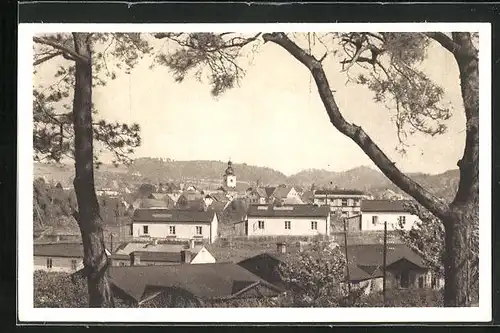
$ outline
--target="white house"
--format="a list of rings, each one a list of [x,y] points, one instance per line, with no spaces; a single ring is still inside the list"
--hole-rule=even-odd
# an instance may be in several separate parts
[[[342,215],[342,217],[348,217],[355,216],[360,214],[360,206],[362,199],[366,199],[366,195],[362,191],[345,189],[331,189],[327,190],[318,190],[314,191],[314,195],[313,200],[314,204],[322,206],[325,205],[330,206],[331,212],[339,211]]]
[[[266,205],[251,205],[248,211],[246,220],[235,223],[235,230],[237,234],[249,236],[313,236],[322,234],[327,235],[330,233],[330,216],[328,207],[322,207],[300,204],[302,205],[284,205],[280,206]]]
[[[133,237],[141,237],[163,239],[188,240],[193,239],[206,240],[212,244],[218,236],[218,218],[214,211],[182,209],[136,209],[134,213],[130,231]]]
[[[115,253],[111,255],[112,265],[117,266],[144,265],[168,265],[184,263],[198,264],[215,263],[217,259],[202,245],[195,245],[192,239],[189,246],[178,244],[163,244],[155,242],[149,243],[144,243],[134,242],[122,244]]]
[[[361,224],[360,222],[361,231],[384,231],[384,222],[387,222],[387,230],[391,231],[396,229],[400,222],[402,223],[405,230],[410,230],[415,223],[419,220],[417,216],[410,213],[405,205],[406,201],[402,200],[397,201],[385,200],[363,200],[361,203]]]
[[[49,272],[60,272],[73,273],[83,268],[83,245],[80,243],[52,243],[48,244],[34,244],[34,270],[43,270]],[[111,254],[106,250],[107,255]]]

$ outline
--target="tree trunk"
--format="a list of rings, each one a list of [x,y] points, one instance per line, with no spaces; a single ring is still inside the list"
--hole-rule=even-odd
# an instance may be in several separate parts
[[[443,259],[445,271],[445,291],[444,300],[445,306],[467,306],[467,261],[470,257],[470,250],[467,245],[472,224],[478,222],[479,172],[479,84],[477,51],[472,42],[470,33],[453,33],[453,40],[443,34],[438,34],[438,38],[431,36],[454,55],[460,72],[461,89],[466,118],[466,143],[462,159],[458,163],[460,174],[459,187],[455,198],[452,203],[448,205],[427,191],[398,169],[395,165],[361,128],[357,125],[348,123],[343,117],[338,107],[323,68],[321,62],[306,52],[288,38],[285,33],[278,32],[263,34],[264,42],[272,41],[286,50],[300,62],[307,67],[315,80],[321,98],[332,125],[345,135],[353,140],[391,181],[408,194],[442,221],[445,229],[445,255]]]
[[[75,214],[81,233],[84,251],[84,269],[87,276],[89,299],[89,307],[107,307],[114,306],[107,275],[107,268],[108,264],[103,235],[102,220],[100,216],[99,208],[94,185],[93,160],[93,134],[91,106],[92,102],[92,76],[90,35],[86,33],[73,33],[75,52],[82,57],[75,60],[75,84],[73,108],[73,118],[75,137],[75,165],[76,173],[74,184],[78,206],[78,213]]]
[[[445,293],[444,298],[445,306],[468,306],[470,298],[469,291],[470,281],[468,281],[468,267],[470,267],[471,253],[474,249],[469,248],[472,227],[478,223],[479,193],[479,80],[477,52],[472,43],[470,33],[453,33],[453,40],[460,48],[453,53],[459,69],[462,98],[466,117],[466,142],[462,159],[457,163],[460,170],[460,178],[458,191],[450,207],[451,213],[449,218],[443,220],[445,228],[445,255],[443,259],[445,271]]]

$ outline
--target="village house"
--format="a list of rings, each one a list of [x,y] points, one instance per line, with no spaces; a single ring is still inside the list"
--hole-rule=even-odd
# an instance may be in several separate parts
[[[403,244],[389,244],[386,250],[386,285],[388,289],[424,289],[440,289],[444,286],[443,278],[431,270],[424,262],[422,257]],[[382,290],[383,282],[383,245],[377,244],[364,244],[347,246],[348,265],[349,269],[345,276],[353,287],[363,289],[364,293],[368,294]],[[294,247],[289,251],[289,245],[278,243],[276,252],[267,252],[242,260],[237,264],[263,279],[281,288],[287,289],[279,273],[279,266],[287,263],[293,255],[302,250]],[[340,247],[341,252],[345,254],[345,247]],[[325,258],[318,256],[318,260],[325,260]]]
[[[387,222],[387,231],[393,231],[400,227],[406,230],[410,230],[419,220],[418,216],[410,213],[408,208],[405,205],[408,201],[400,200],[396,201],[388,200],[362,200],[360,214],[348,218],[348,223],[352,230],[359,228],[360,231],[384,231],[384,222]]]
[[[292,186],[283,185],[275,188],[274,192],[270,195],[270,201],[276,204],[304,204],[301,197],[299,192],[296,188]]]
[[[183,244],[168,244],[160,243],[156,240],[148,243],[140,242],[122,243],[110,257],[111,265],[116,266],[145,265],[166,265],[186,263],[194,264],[216,263],[215,257],[201,244],[196,244],[194,240],[190,240],[187,246]]]
[[[213,244],[218,235],[218,219],[217,214],[213,211],[206,210],[178,209],[138,209],[134,211],[132,223],[130,225],[130,232],[132,237],[182,240],[188,240],[192,239],[203,240]]]
[[[268,205],[250,205],[247,214],[247,220],[239,221],[234,224],[236,234],[248,236],[304,236],[329,235],[330,231],[330,217],[329,210],[325,207],[319,207],[312,205],[284,205],[280,206]]]
[[[109,268],[110,281],[114,295],[137,307],[198,307],[203,305],[237,299],[248,299],[266,297],[276,297],[282,290],[258,277],[237,264],[231,263],[208,263],[200,265],[188,265],[184,264],[159,266],[131,266],[125,267],[113,266]]]
[[[34,270],[41,270],[49,272],[60,272],[73,273],[83,268],[83,255],[84,257],[83,246],[81,243],[52,243],[48,244],[34,244],[33,250],[34,258]],[[110,255],[109,251],[106,250],[107,254]]]
[[[361,211],[361,201],[367,196],[361,191],[356,190],[340,189],[329,189],[327,190],[318,190],[314,191],[314,198],[313,200],[314,204],[321,206],[326,205],[330,206],[331,212],[340,212],[342,217],[349,217],[355,215],[359,215]]]

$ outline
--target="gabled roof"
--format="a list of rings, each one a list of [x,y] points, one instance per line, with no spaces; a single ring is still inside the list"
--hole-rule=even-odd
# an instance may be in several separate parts
[[[186,190],[179,196],[182,197],[186,197],[184,198],[188,201],[191,201],[199,199],[203,199],[203,195],[199,192],[195,190]]]
[[[405,207],[405,203],[409,203],[409,201],[405,200],[362,200],[361,205],[361,211],[364,212],[409,212],[409,209]]]
[[[330,189],[326,190],[317,190],[313,193],[316,195],[326,195],[324,194],[333,195],[364,195],[364,192],[360,191],[361,190],[347,189]]]
[[[348,258],[349,262],[355,263],[359,266],[366,266],[379,267],[383,265],[383,244],[361,244],[359,245],[351,245],[347,247]],[[424,262],[423,258],[407,246],[403,244],[388,244],[386,254],[386,263],[388,267],[404,258],[419,267],[423,268],[427,268],[427,266]]]
[[[251,205],[247,213],[248,217],[327,217],[330,212],[329,207],[323,206],[319,207],[314,205],[309,205],[302,204],[298,205],[287,205],[279,206],[267,205]]]
[[[50,244],[34,244],[33,250],[34,256],[58,257],[77,258],[83,258],[84,254],[83,248],[83,244],[79,243],[52,243]],[[110,255],[109,251],[106,250],[107,254]]]
[[[34,244],[33,251],[34,249],[34,256],[60,257],[83,258],[84,253],[83,252],[83,245],[80,243],[55,243],[53,244]]]
[[[166,193],[151,193],[148,198],[151,199],[163,200],[166,196]]]
[[[289,194],[293,187],[291,186],[278,186],[274,191],[272,195],[274,198],[281,199],[287,197],[288,193]]]
[[[271,197],[274,192],[276,188],[277,187],[265,187],[266,196],[269,197]]]
[[[212,211],[205,211],[185,209],[137,209],[134,211],[133,220],[135,222],[203,222],[207,223],[212,222],[215,213]]]
[[[167,204],[165,201],[158,199],[153,199],[147,198],[149,199],[140,199],[139,208],[147,209],[152,208],[167,208]]]
[[[129,255],[134,252],[152,252],[175,253],[180,253],[180,251],[188,249],[188,244],[170,244],[159,243],[157,244],[138,242],[130,242],[128,243],[123,243],[116,249],[115,254],[125,255]],[[198,253],[203,247],[203,245],[195,245],[194,248],[189,249],[190,252],[194,254]]]
[[[147,286],[155,287],[176,288],[180,288],[187,291],[196,297],[204,299],[214,299],[229,298],[248,286],[258,283],[262,284],[269,288],[279,292],[280,290],[238,265],[233,263],[209,263],[197,265],[187,264],[160,266],[122,266],[124,267],[113,266],[109,268],[110,282],[137,301],[141,300]]]

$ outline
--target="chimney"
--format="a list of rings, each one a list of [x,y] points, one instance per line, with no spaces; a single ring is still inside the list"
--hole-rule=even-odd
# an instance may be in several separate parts
[[[191,252],[188,250],[182,250],[181,253],[181,262],[184,263],[190,263],[191,261]]]
[[[190,239],[189,242],[189,249],[194,249],[195,245],[195,241],[194,239]]]
[[[280,253],[286,253],[286,244],[283,242],[279,242],[281,243],[277,243],[277,252]]]
[[[130,262],[131,266],[136,266],[140,265],[140,255],[138,253],[134,252],[130,254]]]

